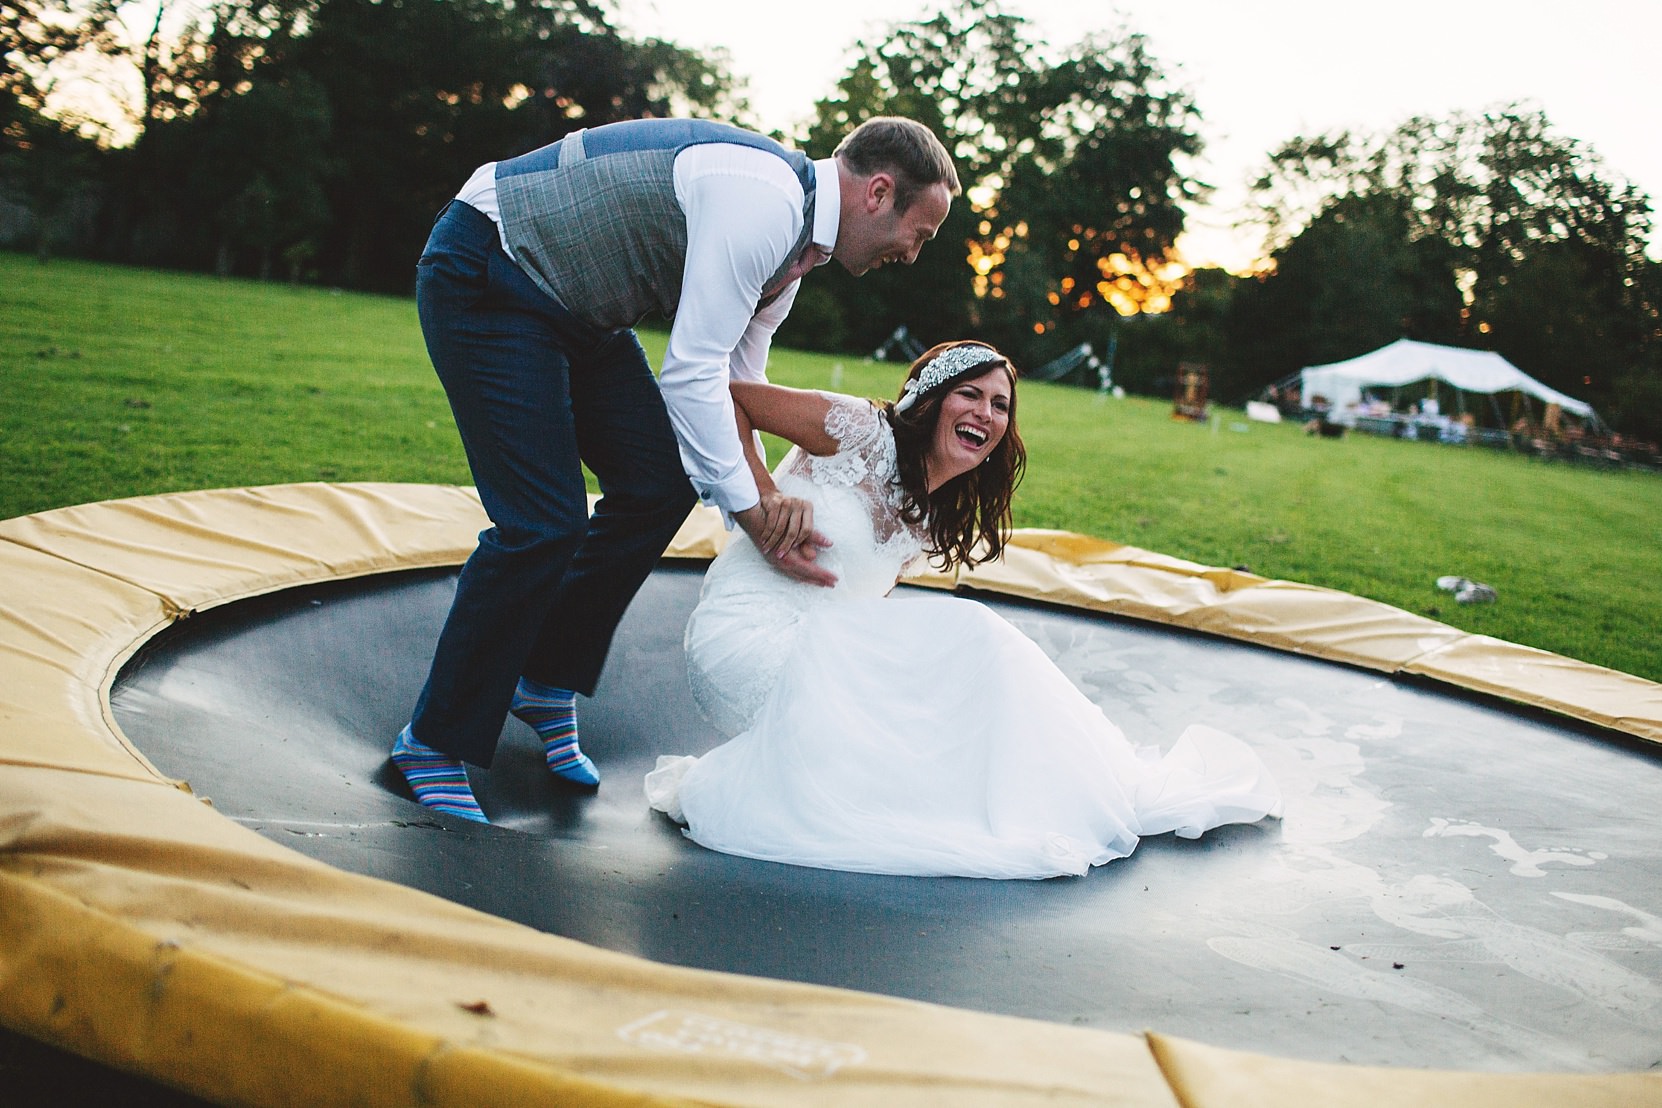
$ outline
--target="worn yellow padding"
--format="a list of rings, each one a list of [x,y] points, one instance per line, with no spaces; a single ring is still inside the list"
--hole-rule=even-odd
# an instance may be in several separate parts
[[[1646,1103],[1660,1097],[1656,1077],[1452,1074],[1329,1066],[1229,1052],[1161,1037],[1116,1035],[844,991],[670,967],[548,935],[404,887],[338,871],[243,829],[159,773],[115,727],[107,699],[118,667],[159,630],[197,610],[305,583],[463,561],[485,521],[472,490],[433,486],[311,484],[159,496],[64,509],[0,523],[0,1024],[222,1103],[259,1105],[774,1104],[1410,1105]],[[1652,683],[1470,635],[1367,601],[1055,532],[1019,532],[1005,561],[955,578],[921,571],[918,584],[964,584],[1190,627],[1394,672],[1415,672],[1662,740],[1662,699]],[[727,538],[714,515],[692,515],[669,552],[672,557],[710,558]]]
[[[1184,1108],[1285,1108],[1289,1105],[1322,1105],[1331,1108],[1439,1108],[1450,1105],[1473,1108],[1633,1108],[1662,1104],[1662,1074],[1579,1075],[1458,1073],[1301,1062],[1232,1051],[1152,1033],[1147,1038]]]

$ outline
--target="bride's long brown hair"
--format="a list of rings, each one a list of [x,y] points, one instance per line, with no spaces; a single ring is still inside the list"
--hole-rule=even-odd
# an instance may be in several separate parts
[[[898,476],[904,492],[903,516],[911,524],[925,523],[928,535],[927,551],[945,572],[958,565],[973,566],[999,557],[1012,524],[1012,496],[1025,471],[1026,453],[1017,426],[1016,371],[1007,358],[983,342],[949,342],[936,345],[913,362],[906,380],[914,380],[936,357],[958,346],[982,346],[995,356],[925,392],[906,411],[896,412],[894,401],[880,403],[895,434]],[[950,480],[930,494],[928,487],[927,463],[943,398],[957,385],[1001,369],[1009,376],[1011,392],[1006,431],[997,446],[977,467]]]

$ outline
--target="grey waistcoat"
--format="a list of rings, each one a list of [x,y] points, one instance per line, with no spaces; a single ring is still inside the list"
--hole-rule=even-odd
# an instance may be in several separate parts
[[[495,179],[505,238],[516,261],[543,288],[580,319],[605,330],[633,326],[654,309],[672,318],[679,304],[687,243],[686,219],[674,196],[673,161],[688,146],[713,142],[733,143],[767,151],[785,160],[801,182],[805,193],[803,230],[791,252],[763,288],[771,288],[809,245],[813,229],[816,179],[810,159],[761,135],[709,121],[653,119],[622,122],[576,132],[537,150],[497,164]]]

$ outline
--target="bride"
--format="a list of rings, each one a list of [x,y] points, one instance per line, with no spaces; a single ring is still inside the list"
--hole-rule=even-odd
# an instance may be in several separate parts
[[[1256,754],[1241,741],[1207,726],[1190,726],[1166,754],[1137,750],[1029,638],[977,601],[949,596],[889,596],[906,564],[927,553],[945,568],[995,558],[1009,533],[1011,497],[1026,461],[1016,422],[1015,371],[1002,355],[984,343],[962,342],[937,345],[913,363],[899,399],[891,404],[757,383],[731,385],[740,421],[795,443],[775,477],[782,491],[811,500],[815,527],[828,541],[818,560],[838,577],[831,589],[805,585],[777,572],[741,533],[712,564],[685,634],[689,680],[700,709],[729,740],[700,758],[662,756],[644,783],[650,804],[686,826],[686,835],[713,850],[777,862],[883,874],[1029,878],[1074,874],[1131,853],[1141,836],[1169,832],[1193,838],[1218,825],[1280,815],[1280,792]]]

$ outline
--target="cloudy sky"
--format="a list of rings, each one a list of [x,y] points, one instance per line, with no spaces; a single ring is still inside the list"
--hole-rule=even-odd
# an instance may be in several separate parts
[[[1653,0],[1397,0],[1389,5],[1326,0],[1174,0],[1136,7],[1098,0],[1006,0],[1005,10],[1030,18],[1044,39],[1061,46],[1124,26],[1144,34],[1169,75],[1195,95],[1209,149],[1194,172],[1219,188],[1210,208],[1190,213],[1191,234],[1183,244],[1191,262],[1241,266],[1251,261],[1257,243],[1230,231],[1246,183],[1268,149],[1293,136],[1347,127],[1368,132],[1388,129],[1414,114],[1441,116],[1517,103],[1544,111],[1559,133],[1591,145],[1611,168],[1662,199],[1662,2]],[[780,0],[620,0],[623,29],[700,49],[725,45],[764,122],[777,127],[804,120],[846,67],[849,47],[860,37],[878,37],[890,24],[924,17],[940,8],[933,0],[841,0],[803,4]],[[1651,254],[1662,257],[1662,235],[1656,235]]]

